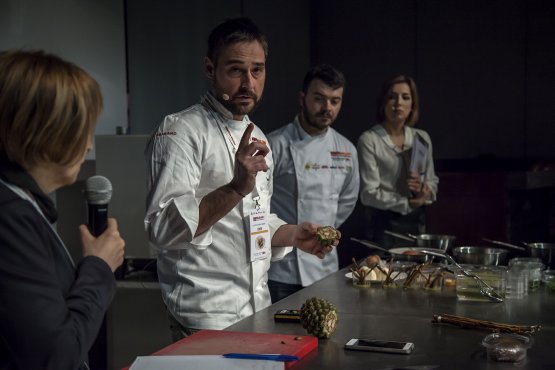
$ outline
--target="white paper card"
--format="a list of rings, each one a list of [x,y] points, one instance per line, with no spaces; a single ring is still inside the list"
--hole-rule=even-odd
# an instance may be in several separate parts
[[[170,355],[166,356],[141,356],[136,358],[129,370],[189,370],[187,369],[196,370],[200,369],[207,370],[284,370],[285,367],[283,362],[275,361],[252,359],[235,359],[225,358],[220,355],[197,355],[175,356]]]

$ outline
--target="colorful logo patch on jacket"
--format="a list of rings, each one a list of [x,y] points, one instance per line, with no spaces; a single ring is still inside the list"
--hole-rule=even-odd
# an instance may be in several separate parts
[[[342,152],[332,151],[330,153],[331,165],[327,164],[322,164],[313,162],[309,162],[305,163],[305,170],[307,171],[328,170],[342,170],[347,172],[351,172],[353,167],[352,164],[352,154],[349,152]]]

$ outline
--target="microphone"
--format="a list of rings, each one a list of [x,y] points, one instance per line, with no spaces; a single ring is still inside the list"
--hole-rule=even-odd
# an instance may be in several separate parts
[[[108,205],[112,195],[112,185],[108,179],[102,176],[92,176],[86,180],[85,187],[85,193],[87,202],[88,214],[88,224],[91,234],[96,237],[102,234],[107,227]]]

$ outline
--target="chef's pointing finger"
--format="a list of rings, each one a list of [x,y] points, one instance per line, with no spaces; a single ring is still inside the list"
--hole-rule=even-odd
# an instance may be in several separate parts
[[[238,148],[238,150],[243,148],[249,145],[251,135],[254,129],[254,124],[250,123],[249,123],[240,141]]]

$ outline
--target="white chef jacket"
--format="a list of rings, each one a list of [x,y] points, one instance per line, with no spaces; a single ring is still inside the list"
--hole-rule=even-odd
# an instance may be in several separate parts
[[[250,261],[249,213],[254,206],[253,193],[249,194],[228,213],[203,234],[194,237],[199,221],[199,204],[204,196],[232,180],[234,171],[234,149],[238,144],[250,120],[247,116],[241,121],[234,121],[230,113],[209,93],[202,98],[202,102],[178,113],[168,115],[152,135],[145,151],[147,166],[147,195],[145,225],[151,244],[158,250],[158,273],[163,299],[169,310],[181,324],[187,327],[201,329],[222,329],[271,304],[267,281],[267,272],[270,266],[270,259]],[[259,172],[256,179],[256,188],[260,198],[259,203],[269,211],[272,188],[273,161],[271,153],[266,156],[268,172]],[[285,222],[272,215],[268,215],[271,236]],[[272,248],[272,258],[281,258],[293,248]],[[266,140],[261,130],[256,126],[251,136]]]
[[[394,145],[386,130],[381,124],[377,124],[362,134],[357,144],[360,166],[360,200],[363,205],[383,210],[390,210],[405,215],[412,211],[408,201],[408,193],[404,194],[401,188],[408,188],[406,184],[407,176],[407,166],[403,159],[402,151]],[[428,151],[425,181],[431,190],[431,198],[425,202],[429,204],[436,200],[439,178],[435,175],[431,139],[425,131],[404,125],[404,150],[410,162],[410,151],[413,144],[414,136],[417,132],[428,144]]]
[[[324,134],[313,137],[303,130],[297,116],[293,122],[269,134],[268,137],[275,161],[274,176],[274,192],[271,203],[272,209],[278,216],[289,223],[297,223],[308,221],[323,225],[338,227],[344,222],[354,209],[358,197],[359,185],[358,159],[355,146],[346,138],[330,127]],[[306,286],[338,270],[338,256],[335,248],[323,260],[297,249],[280,260],[272,263],[269,273],[269,280]]]

